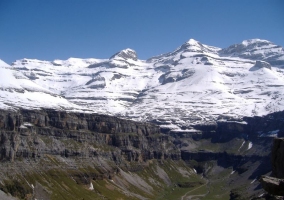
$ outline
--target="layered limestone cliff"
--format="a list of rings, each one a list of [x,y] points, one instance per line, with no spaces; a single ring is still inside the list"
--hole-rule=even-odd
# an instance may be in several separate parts
[[[1,138],[0,142],[1,148],[1,160],[14,160],[18,158],[25,158],[29,157],[36,158],[40,157],[45,154],[61,155],[67,157],[74,156],[89,157],[93,157],[100,154],[100,148],[93,147],[103,145],[113,148],[113,151],[109,151],[109,156],[112,160],[121,161],[120,154],[128,160],[143,161],[155,158],[159,159],[164,158],[180,159],[180,153],[172,144],[169,136],[160,134],[159,127],[148,123],[140,123],[104,115],[76,113],[68,113],[64,111],[46,110],[20,110],[17,112],[1,111],[0,116],[0,129]],[[78,148],[71,144],[73,139],[83,145]]]
[[[149,187],[157,187],[162,191],[167,191],[167,187],[174,189],[178,185],[186,185],[192,187],[197,187],[201,184],[212,184],[207,190],[208,198],[215,198],[221,194],[223,199],[233,199],[237,196],[244,198],[250,198],[263,193],[256,180],[261,174],[265,174],[272,170],[268,162],[273,137],[283,135],[284,125],[283,127],[284,112],[275,113],[264,117],[249,117],[237,120],[229,118],[221,117],[214,123],[193,125],[191,131],[170,131],[153,124],[136,122],[105,115],[59,111],[45,109],[39,110],[20,110],[16,111],[1,110],[0,115],[0,159],[2,164],[0,168],[0,189],[15,196],[25,198],[20,194],[43,194],[57,200],[55,195],[65,190],[61,188],[60,192],[51,185],[56,179],[56,184],[62,182],[70,184],[74,187],[87,187],[91,182],[98,195],[102,195],[102,199],[108,195],[100,186],[100,180],[119,188],[119,194],[130,194],[127,198],[140,199],[150,198],[155,199],[159,194]],[[183,176],[188,178],[189,182],[179,183]],[[195,171],[202,174],[208,181],[204,181]],[[78,196],[68,190],[67,194]],[[281,169],[281,165],[272,167]],[[276,160],[282,158],[277,155]],[[144,188],[138,192],[137,188]],[[31,184],[37,189],[33,190]],[[63,187],[60,183],[57,187]],[[221,189],[228,191],[224,193]],[[137,189],[132,188],[133,184]]]
[[[181,162],[180,151],[172,142],[172,137],[161,133],[158,126],[148,123],[141,123],[105,115],[77,113],[44,109],[40,110],[26,110],[22,109],[17,111],[0,110],[0,190],[22,199],[65,199],[65,195],[70,199],[84,198],[89,199],[113,199],[112,195],[125,199],[136,199],[155,198],[164,193],[158,193],[152,188],[157,184],[161,192],[168,186],[175,187],[179,178],[186,175],[197,176],[192,170]],[[151,182],[148,182],[148,175],[139,175],[135,173],[145,173],[144,170],[151,170]],[[176,175],[169,178],[171,172]],[[164,170],[175,169],[173,172]],[[107,190],[104,185],[108,185]],[[159,176],[155,177],[156,172]],[[94,184],[91,188],[90,184]]]

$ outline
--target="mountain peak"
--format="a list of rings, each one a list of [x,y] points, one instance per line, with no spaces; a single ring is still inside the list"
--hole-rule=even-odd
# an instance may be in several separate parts
[[[195,52],[208,52],[215,53],[221,49],[216,47],[206,45],[194,39],[189,39],[189,40],[176,50],[176,51],[180,51]]]
[[[241,44],[245,46],[246,46],[253,44],[260,43],[267,44],[271,44],[271,42],[267,40],[259,39],[251,39],[247,40],[244,40]]]
[[[276,45],[273,43],[267,40],[259,39],[248,39],[250,40],[245,40],[238,44],[235,44],[223,49],[219,52],[221,56],[229,56],[242,58],[254,60],[259,60],[266,61],[271,64],[274,65],[283,65],[284,63],[283,59],[284,53],[284,49],[280,46]]]
[[[127,48],[127,49],[122,50],[119,52],[110,57],[110,59],[118,58],[127,59],[137,60],[137,56],[136,51],[132,50],[134,49]]]
[[[197,41],[191,38],[192,39],[190,39],[185,43],[187,44],[195,46],[200,44],[199,41]]]

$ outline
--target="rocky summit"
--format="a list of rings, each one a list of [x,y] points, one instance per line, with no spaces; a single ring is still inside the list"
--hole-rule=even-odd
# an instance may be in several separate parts
[[[283,152],[282,143],[272,139],[284,136],[284,89],[284,49],[269,41],[257,39],[247,40],[222,49],[203,44],[191,38],[174,51],[144,60],[140,60],[138,55],[133,49],[125,49],[106,59],[91,58],[87,59],[73,58],[66,60],[43,61],[34,59],[21,59],[10,64],[0,61],[0,199],[147,199],[263,199],[267,190],[272,195],[282,195],[278,188],[283,186]],[[270,183],[262,188],[258,178],[265,174],[265,181]],[[267,175],[277,176],[271,178]]]

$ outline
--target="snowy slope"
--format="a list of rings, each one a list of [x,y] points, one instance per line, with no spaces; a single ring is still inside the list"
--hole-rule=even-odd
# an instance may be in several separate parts
[[[81,110],[81,107],[69,102],[64,98],[60,96],[55,94],[43,87],[39,85],[32,81],[27,77],[20,72],[15,70],[10,66],[1,60],[0,61],[0,108],[3,109],[30,108],[28,109],[50,108],[72,110]]]
[[[186,127],[190,124],[215,120],[225,115],[236,118],[247,116],[262,115],[284,109],[283,99],[284,95],[284,52],[283,48],[265,40],[253,39],[222,49],[206,45],[191,39],[172,52],[151,58],[147,60],[139,60],[135,51],[131,49],[126,49],[119,52],[107,59],[87,59],[71,58],[67,60],[44,61],[27,59],[18,60],[6,68],[13,69],[13,73],[20,73],[23,78],[12,81],[17,87],[26,88],[21,81],[25,80],[29,81],[29,87],[38,88],[32,90],[41,91],[45,94],[51,93],[64,96],[68,105],[75,104],[81,106],[82,110],[86,109],[95,112],[110,114],[137,120],[146,121],[156,120],[165,126],[176,127]]]
[[[219,53],[224,56],[231,56],[236,57],[245,58],[253,60],[261,60],[266,61],[273,65],[284,65],[284,52],[283,47],[276,45],[271,42],[266,40],[256,39],[252,39],[248,40],[245,40],[241,43],[232,45],[229,47],[221,50]]]

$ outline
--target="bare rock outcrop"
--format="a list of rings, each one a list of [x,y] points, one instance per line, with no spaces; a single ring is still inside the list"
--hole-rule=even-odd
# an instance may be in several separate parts
[[[273,143],[272,154],[272,172],[275,177],[279,178],[284,179],[284,138],[276,138],[278,139],[274,139]]]
[[[272,175],[276,177],[262,176],[260,179],[262,186],[269,194],[280,196],[284,196],[284,138],[275,138],[273,142],[272,152],[271,156],[272,168]]]
[[[80,156],[87,157],[102,156],[118,162],[124,159],[130,161],[144,161],[155,158],[160,159],[169,158],[180,159],[180,153],[174,146],[171,141],[170,136],[161,134],[158,126],[148,123],[142,123],[121,119],[111,116],[94,114],[78,113],[69,113],[64,111],[47,110],[20,110],[16,112],[8,111],[0,111],[0,160],[8,160],[12,161],[17,158],[38,158],[45,154],[60,155],[65,157]],[[96,146],[104,146],[111,149],[110,151],[101,151],[101,148],[96,148]],[[75,146],[72,141],[77,143]],[[76,147],[78,143],[80,148]]]
[[[284,196],[284,180],[268,176],[262,176],[260,180],[264,189],[269,193],[275,195],[280,196]]]

